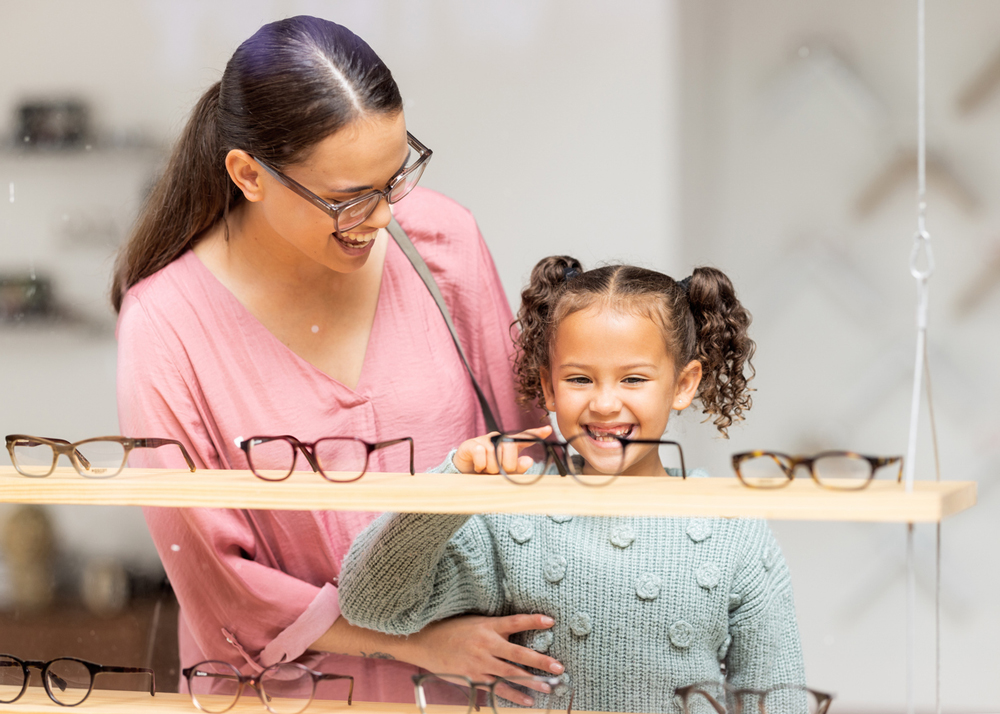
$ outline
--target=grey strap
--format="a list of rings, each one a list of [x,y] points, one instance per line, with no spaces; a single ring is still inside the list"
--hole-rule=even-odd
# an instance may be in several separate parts
[[[404,254],[412,264],[433,298],[444,319],[460,357],[469,375],[478,398],[488,431],[502,431],[492,412],[489,404],[471,368],[459,339],[449,312],[436,282],[428,266],[418,252],[406,233],[393,217],[387,228],[390,233]]]

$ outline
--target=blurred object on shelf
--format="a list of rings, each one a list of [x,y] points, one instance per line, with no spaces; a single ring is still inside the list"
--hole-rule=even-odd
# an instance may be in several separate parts
[[[967,115],[977,110],[993,95],[1000,91],[1000,51],[998,51],[987,65],[966,85],[958,96],[957,103],[960,114]]]
[[[84,147],[90,137],[90,113],[87,104],[77,98],[26,101],[18,107],[18,137],[21,145],[25,148],[73,149]]]
[[[0,542],[10,581],[10,600],[15,607],[25,610],[43,610],[52,603],[54,594],[54,574],[55,534],[50,518],[44,509],[36,505],[21,505],[13,510],[4,524]]]
[[[51,281],[47,277],[28,273],[23,274],[0,274],[0,321],[16,321],[32,317],[47,317],[53,315],[54,307]]]
[[[103,558],[89,560],[83,568],[79,584],[81,600],[90,612],[102,616],[109,616],[122,612],[129,605],[131,588],[129,576],[122,564],[116,560]]]

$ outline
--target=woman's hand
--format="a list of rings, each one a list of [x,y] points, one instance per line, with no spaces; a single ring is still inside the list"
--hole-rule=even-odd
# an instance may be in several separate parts
[[[490,438],[499,432],[492,433],[465,441],[458,448],[452,460],[456,469],[462,473],[485,473],[496,474],[500,472],[496,451]],[[520,451],[530,446],[530,442],[518,443],[507,442],[501,445],[501,462],[506,473],[518,474],[526,472],[535,462],[528,456],[520,456]],[[517,436],[530,437],[544,439],[552,433],[552,426],[544,426],[520,432]]]
[[[504,617],[491,617],[476,615],[462,615],[432,623],[406,639],[401,658],[434,673],[463,675],[475,681],[488,682],[498,677],[505,678],[531,676],[523,667],[530,667],[560,676],[565,669],[557,660],[528,648],[511,643],[508,638],[514,633],[552,628],[554,621],[551,617],[538,614],[518,614]],[[533,702],[515,689],[505,685],[500,685],[494,690],[498,696],[520,705],[531,706]],[[544,691],[544,685],[531,688]]]

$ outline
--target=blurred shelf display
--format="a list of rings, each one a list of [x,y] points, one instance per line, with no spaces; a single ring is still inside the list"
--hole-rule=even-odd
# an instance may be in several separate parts
[[[862,491],[835,491],[821,488],[808,479],[795,480],[785,488],[769,490],[747,488],[734,478],[669,478],[623,477],[604,487],[592,488],[552,474],[529,486],[516,485],[497,475],[367,473],[359,480],[348,483],[333,483],[310,471],[299,471],[283,482],[266,482],[248,471],[145,469],[130,468],[110,479],[87,479],[65,466],[46,478],[31,478],[18,474],[11,465],[0,467],[0,501],[14,503],[131,505],[177,507],[216,507],[289,510],[391,511],[446,513],[508,512],[537,514],[748,517],[781,520],[921,523],[936,522],[974,506],[977,493],[976,482],[917,481],[911,494],[899,483],[875,480]]]

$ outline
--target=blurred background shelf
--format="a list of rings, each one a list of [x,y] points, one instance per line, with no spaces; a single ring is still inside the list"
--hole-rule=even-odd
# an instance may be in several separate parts
[[[442,513],[515,512],[540,514],[751,517],[781,520],[891,522],[937,522],[971,507],[977,500],[977,483],[960,481],[917,481],[913,493],[906,493],[901,483],[874,480],[867,489],[855,492],[839,492],[821,489],[808,479],[796,479],[787,487],[771,491],[749,489],[733,478],[660,479],[624,476],[604,488],[587,488],[566,477],[547,476],[531,486],[514,485],[500,476],[475,475],[370,473],[352,483],[332,483],[311,472],[297,472],[284,482],[265,482],[247,471],[203,470],[195,473],[166,469],[127,469],[117,476],[104,480],[86,479],[69,468],[59,468],[50,477],[34,479],[19,475],[12,466],[0,467],[0,502],[14,503],[248,508],[255,509],[435,512]]]

